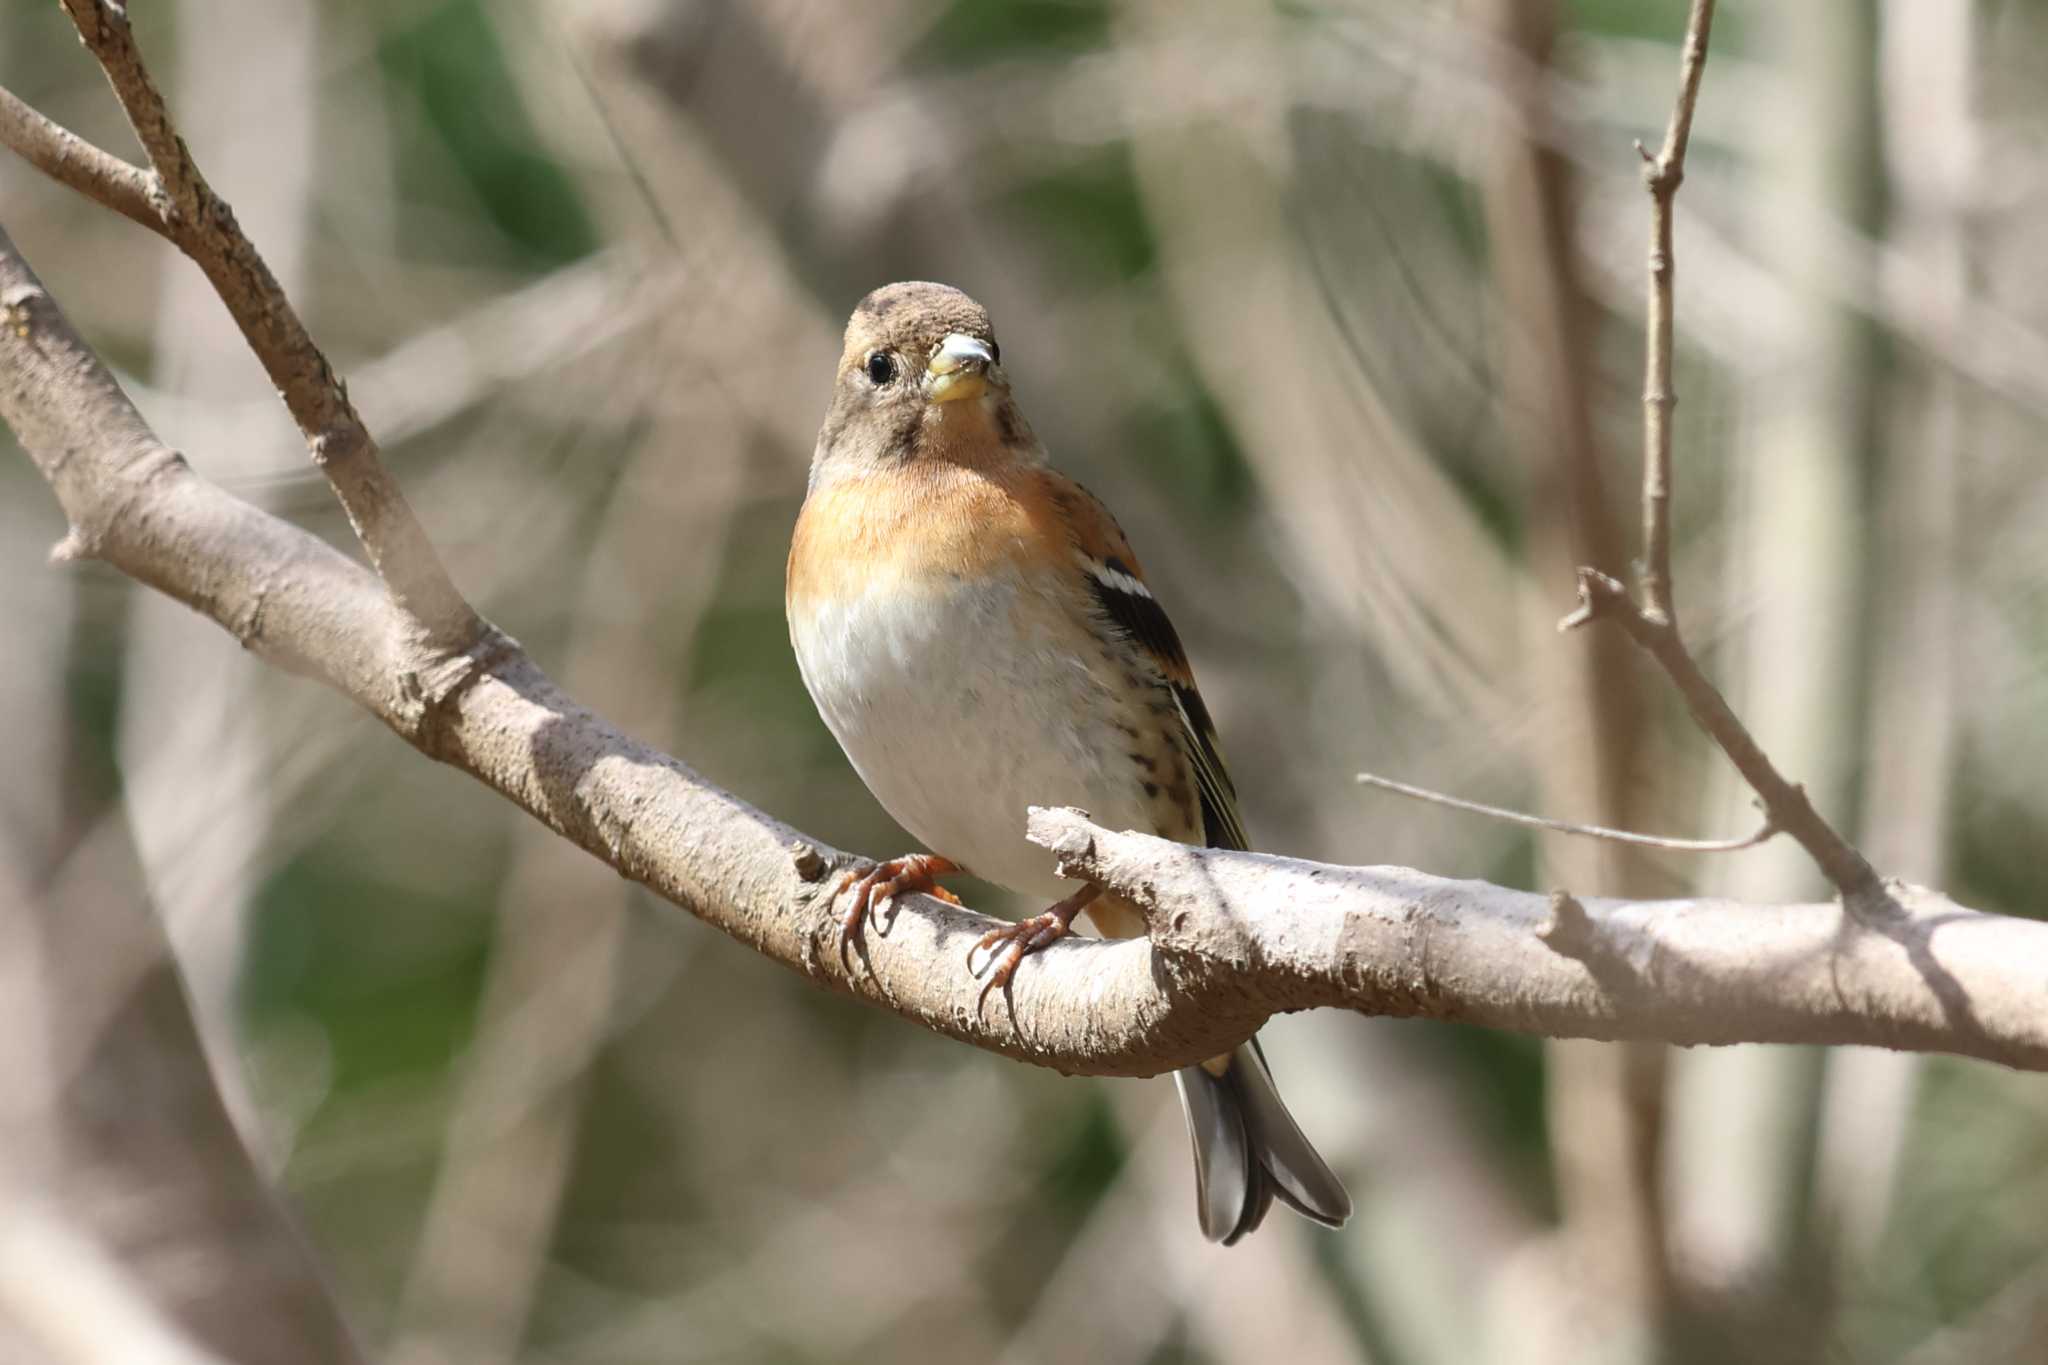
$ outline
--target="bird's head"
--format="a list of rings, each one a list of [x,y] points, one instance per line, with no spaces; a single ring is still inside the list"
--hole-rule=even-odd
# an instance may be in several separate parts
[[[849,320],[832,405],[819,439],[817,462],[872,464],[934,458],[973,466],[1019,456],[1035,445],[1013,402],[988,311],[963,292],[936,282],[906,282],[880,287],[862,300]]]

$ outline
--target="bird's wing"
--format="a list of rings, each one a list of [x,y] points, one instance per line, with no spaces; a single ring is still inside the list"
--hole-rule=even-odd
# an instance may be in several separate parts
[[[1076,565],[1084,575],[1093,601],[1108,624],[1137,647],[1172,695],[1185,751],[1196,778],[1206,843],[1213,847],[1248,848],[1234,787],[1221,754],[1212,717],[1199,692],[1183,646],[1167,614],[1149,589],[1126,537],[1106,507],[1085,488],[1048,467],[1043,469],[1049,496],[1065,514],[1060,520],[1069,528]]]

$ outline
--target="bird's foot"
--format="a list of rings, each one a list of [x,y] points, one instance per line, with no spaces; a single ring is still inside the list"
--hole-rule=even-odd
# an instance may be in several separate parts
[[[931,854],[912,854],[846,871],[833,892],[834,901],[851,891],[852,897],[840,915],[840,947],[842,952],[860,935],[871,912],[877,912],[904,892],[923,892],[958,906],[959,898],[937,882],[936,878],[964,871],[951,860]]]
[[[985,951],[990,953],[987,968],[989,975],[982,992],[983,1000],[991,990],[1006,989],[1024,958],[1067,935],[1077,914],[1102,893],[1102,888],[1091,883],[1040,914],[986,933],[969,952],[969,969],[973,971],[976,956]]]

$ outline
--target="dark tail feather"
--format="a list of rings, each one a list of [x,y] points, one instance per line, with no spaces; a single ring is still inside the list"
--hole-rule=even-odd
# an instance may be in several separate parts
[[[1201,1066],[1185,1068],[1175,1075],[1193,1145],[1196,1169],[1198,1214],[1205,1237],[1230,1246],[1258,1226],[1276,1197],[1313,1221],[1339,1227],[1352,1212],[1348,1194],[1295,1123],[1280,1098],[1255,1039],[1235,1050],[1220,1078]]]

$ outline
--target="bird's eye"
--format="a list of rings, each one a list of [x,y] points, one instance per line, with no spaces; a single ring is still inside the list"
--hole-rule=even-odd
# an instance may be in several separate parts
[[[893,355],[884,351],[876,351],[869,356],[865,364],[865,371],[871,382],[878,386],[886,385],[897,377],[897,364]]]
[[[991,359],[991,364],[1000,365],[1001,361],[1000,345],[992,339],[989,343]]]

